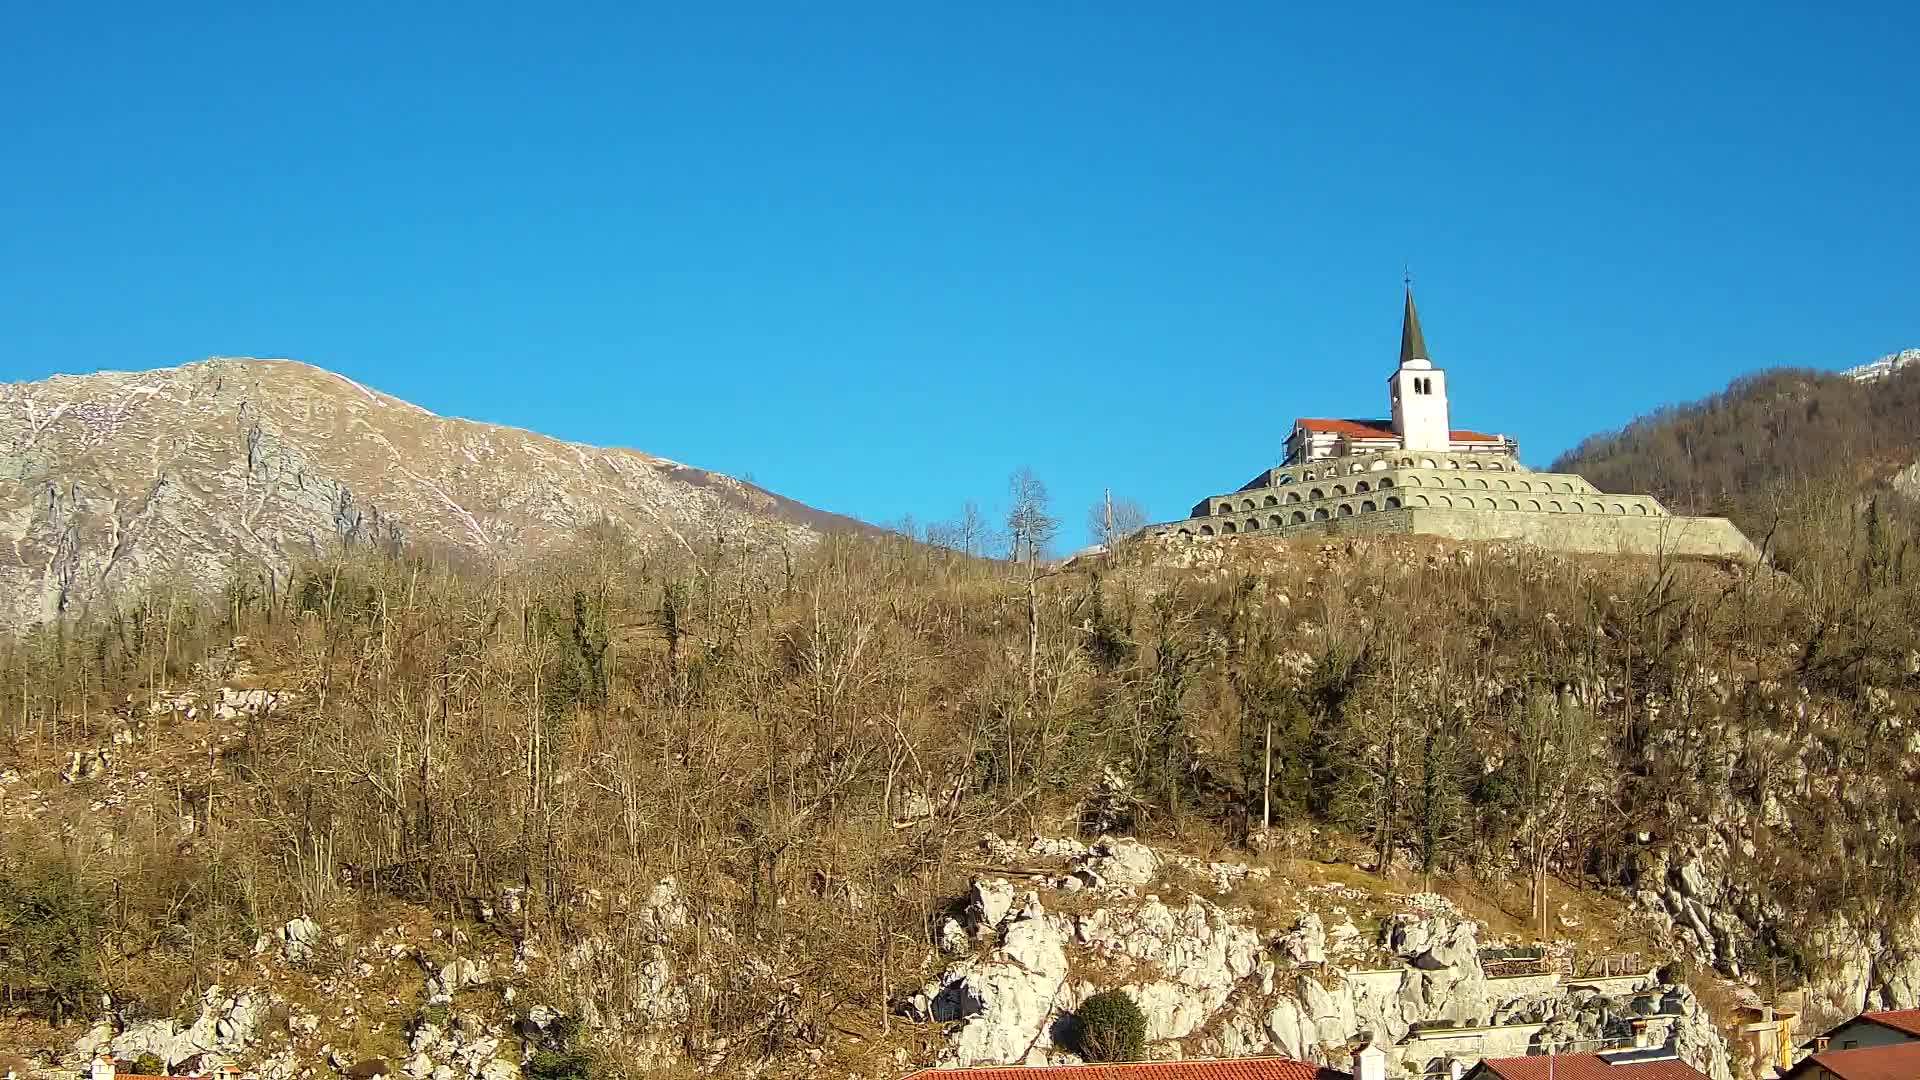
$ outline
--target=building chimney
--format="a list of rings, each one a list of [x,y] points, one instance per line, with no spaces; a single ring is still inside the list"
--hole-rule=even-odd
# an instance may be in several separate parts
[[[116,1068],[114,1059],[108,1056],[101,1055],[95,1057],[92,1063],[90,1080],[114,1080]]]
[[[1365,1043],[1352,1054],[1353,1068],[1352,1073],[1354,1080],[1385,1080],[1386,1076],[1387,1054],[1369,1037]]]

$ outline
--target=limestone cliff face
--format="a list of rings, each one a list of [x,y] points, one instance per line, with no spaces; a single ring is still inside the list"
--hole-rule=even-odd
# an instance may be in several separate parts
[[[1363,1035],[1384,1049],[1390,1076],[1446,1075],[1450,1065],[1544,1049],[1584,1052],[1627,1044],[1638,1031],[1716,1080],[1732,1080],[1737,1065],[1722,1034],[1686,986],[1658,985],[1651,974],[1568,980],[1555,968],[1525,975],[1483,965],[1488,931],[1431,893],[1384,897],[1336,885],[1295,887],[1262,868],[1203,860],[1123,839],[1006,841],[991,836],[981,845],[984,858],[1052,868],[1057,874],[1027,873],[1021,889],[1002,876],[975,879],[963,914],[946,922],[926,983],[899,1003],[899,1013],[928,1038],[861,1067],[825,1066],[806,1054],[746,1063],[714,1057],[712,1074],[837,1078],[897,1076],[934,1057],[942,1065],[1077,1063],[1074,1010],[1097,990],[1124,987],[1146,1014],[1150,1057],[1164,1058],[1283,1055],[1347,1068],[1350,1044]],[[388,993],[388,1012],[418,1008],[417,1016],[384,1044],[393,1055],[382,1072],[409,1080],[517,1080],[558,1016],[571,1017],[591,1040],[640,1068],[688,1066],[683,1025],[694,999],[715,989],[715,958],[686,948],[700,915],[675,880],[667,879],[618,901],[653,945],[624,1004],[615,1002],[619,945],[596,934],[552,955],[502,933],[456,940],[413,923],[325,926],[304,916],[262,931],[251,955],[226,964],[224,977],[178,1019],[106,1015],[72,1042],[59,1063],[78,1071],[97,1053],[180,1062],[213,1053],[266,1080],[299,1080],[324,1062],[345,1073],[368,1055],[351,1033]],[[737,961],[759,978],[789,978],[749,948]],[[1259,911],[1244,901],[1289,889],[1291,912]],[[480,914],[511,924],[517,892]]]
[[[107,372],[0,386],[0,588],[0,622],[18,627],[166,581],[213,589],[238,576],[282,582],[293,561],[348,546],[405,542],[484,564],[542,550],[602,521],[616,523],[644,540],[689,546],[720,532],[797,546],[812,544],[824,530],[859,526],[737,481],[634,450],[596,448],[496,425],[439,416],[321,369],[291,360],[220,358],[144,372]]]
[[[1345,1068],[1349,1044],[1364,1033],[1385,1049],[1391,1075],[1444,1075],[1450,1062],[1539,1051],[1547,1046],[1584,1052],[1628,1044],[1636,1026],[1712,1078],[1728,1080],[1733,1072],[1727,1043],[1686,986],[1658,986],[1651,971],[1612,978],[1569,979],[1549,964],[1535,974],[1489,973],[1482,961],[1485,929],[1441,896],[1396,896],[1384,914],[1372,908],[1378,899],[1345,887],[1276,882],[1267,870],[1156,851],[1130,840],[1103,840],[1091,846],[1043,837],[1021,846],[991,838],[984,846],[990,859],[1026,866],[1057,864],[1059,876],[1032,876],[1024,896],[1005,878],[975,879],[963,915],[947,921],[939,936],[950,962],[901,1006],[908,1018],[943,1025],[942,1066],[1075,1063],[1072,1010],[1099,989],[1120,986],[1141,1006],[1154,1057],[1230,1057],[1279,1054]],[[1232,897],[1240,886],[1290,889],[1297,912],[1277,924]],[[1355,925],[1355,917],[1379,927],[1370,934]]]

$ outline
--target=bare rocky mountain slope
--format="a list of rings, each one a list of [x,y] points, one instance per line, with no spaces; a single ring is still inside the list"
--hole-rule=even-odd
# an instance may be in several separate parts
[[[296,560],[353,545],[402,542],[481,564],[515,558],[601,522],[617,523],[644,539],[687,546],[718,534],[805,547],[829,529],[861,527],[739,481],[634,450],[592,448],[509,427],[440,416],[317,367],[284,359],[218,358],[145,372],[106,372],[0,386],[0,534],[9,545],[0,574],[0,620],[19,626],[167,582],[214,589],[237,577],[278,586]]]

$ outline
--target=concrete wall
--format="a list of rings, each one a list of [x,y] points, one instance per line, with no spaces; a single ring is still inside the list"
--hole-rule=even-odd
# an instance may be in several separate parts
[[[1758,549],[1725,518],[1668,516],[1662,517],[1485,512],[1414,508],[1408,531],[1467,540],[1511,539],[1554,550],[1603,554],[1714,556],[1750,560],[1758,559]]]
[[[1655,973],[1649,972],[1640,974],[1579,978],[1568,980],[1569,987],[1591,988],[1606,996],[1617,997],[1640,992],[1651,988],[1656,985]],[[1673,520],[1684,521],[1700,520],[1682,518]]]
[[[1502,1003],[1530,997],[1536,997],[1553,992],[1561,984],[1561,976],[1557,971],[1538,974],[1488,977],[1486,981],[1489,996]]]
[[[1410,1035],[1401,1043],[1391,1048],[1399,1059],[1412,1071],[1422,1072],[1436,1059],[1455,1059],[1474,1064],[1481,1058],[1524,1056],[1528,1054],[1535,1038],[1545,1025],[1536,1023],[1436,1030]]]
[[[1284,536],[1332,536],[1386,533],[1416,533],[1469,541],[1512,540],[1552,550],[1582,553],[1721,557],[1750,561],[1758,559],[1758,551],[1737,528],[1723,518],[1668,516],[1634,516],[1402,507],[1236,534]],[[1223,527],[1221,519],[1195,519],[1154,527],[1153,532],[1214,536]]]

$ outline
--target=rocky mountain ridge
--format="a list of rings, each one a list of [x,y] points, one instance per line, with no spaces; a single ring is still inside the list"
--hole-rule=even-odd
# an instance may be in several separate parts
[[[1911,364],[1920,363],[1920,349],[1905,349],[1887,355],[1869,363],[1846,369],[1841,373],[1858,381],[1868,381],[1887,377],[1894,372]]]
[[[859,523],[801,505],[740,481],[636,450],[597,448],[498,425],[445,417],[317,367],[286,359],[216,358],[151,371],[95,373],[0,386],[0,569],[0,623],[22,626],[165,583],[212,591],[237,580],[268,589],[284,587],[293,562],[359,545],[401,543],[479,565],[517,558],[607,522],[646,542],[688,547],[718,535],[775,545],[808,546],[827,530],[859,528]]]

